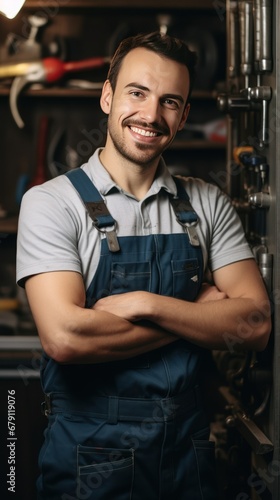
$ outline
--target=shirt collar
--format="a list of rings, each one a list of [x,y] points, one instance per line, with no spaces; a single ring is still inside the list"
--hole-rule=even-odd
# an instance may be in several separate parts
[[[116,189],[120,191],[119,187],[113,180],[102,164],[99,158],[99,154],[102,148],[98,148],[88,161],[88,165],[89,169],[88,173],[92,181],[101,194],[105,196],[116,191]],[[163,189],[172,195],[176,195],[177,191],[175,183],[163,159],[161,157],[155,178],[145,198],[159,193],[161,189]]]

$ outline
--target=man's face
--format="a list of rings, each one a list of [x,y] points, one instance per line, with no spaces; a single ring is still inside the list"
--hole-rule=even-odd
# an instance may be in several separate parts
[[[142,48],[137,48],[128,53],[124,59],[120,69],[114,94],[108,80],[105,84],[101,99],[101,105],[104,112],[108,114],[108,139],[119,153],[127,159],[139,165],[147,165],[157,159],[173,140],[177,131],[183,127],[189,111],[189,106],[185,107],[189,89],[189,76],[187,68],[183,65],[158,55],[152,51]]]

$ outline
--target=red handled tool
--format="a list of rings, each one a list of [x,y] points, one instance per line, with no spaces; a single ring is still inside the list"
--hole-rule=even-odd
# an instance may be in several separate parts
[[[46,83],[52,83],[59,80],[67,73],[93,69],[94,68],[100,67],[109,62],[110,58],[101,57],[97,58],[91,58],[79,61],[64,62],[57,58],[48,57],[42,60],[42,64]]]
[[[17,108],[17,100],[20,93],[25,86],[31,83],[48,83],[50,84],[60,80],[67,73],[89,70],[100,67],[110,62],[110,57],[96,57],[78,61],[64,62],[58,58],[50,57],[38,61],[12,64],[10,65],[0,65],[0,78],[6,78],[15,77],[11,86],[10,95],[10,106],[12,114],[17,124],[21,128],[25,127]]]

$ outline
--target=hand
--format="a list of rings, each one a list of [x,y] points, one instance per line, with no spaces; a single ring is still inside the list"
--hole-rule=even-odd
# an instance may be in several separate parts
[[[107,312],[115,315],[132,322],[141,321],[139,320],[145,319],[145,312],[151,307],[149,298],[151,298],[151,294],[147,293],[149,292],[138,291],[120,294],[112,295],[101,299],[96,302],[93,307],[94,310]]]
[[[215,285],[210,285],[207,283],[203,283],[199,294],[196,299],[196,303],[197,302],[201,303],[211,301],[222,300],[227,298],[227,295],[223,292],[218,289]]]

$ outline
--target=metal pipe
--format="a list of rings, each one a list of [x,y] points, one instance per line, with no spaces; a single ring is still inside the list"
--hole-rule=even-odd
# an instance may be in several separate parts
[[[241,74],[245,76],[245,87],[247,88],[249,85],[249,75],[251,75],[253,70],[253,6],[252,1],[247,0],[239,2],[239,16],[240,28],[241,50],[241,61],[240,68]]]
[[[260,42],[260,53],[259,70],[262,72],[272,71],[272,0],[261,0],[261,29],[260,33],[261,37]]]

